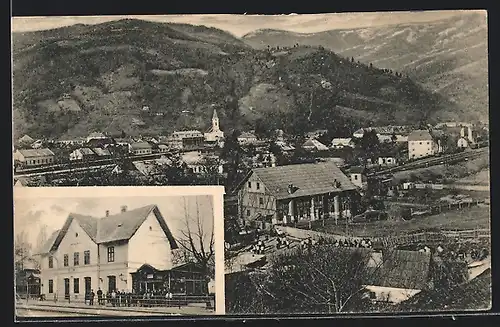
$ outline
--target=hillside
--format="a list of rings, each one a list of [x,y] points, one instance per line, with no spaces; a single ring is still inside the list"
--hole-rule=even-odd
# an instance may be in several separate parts
[[[217,108],[223,129],[255,127],[257,123],[262,128],[282,128],[295,134],[315,128],[337,128],[339,133],[347,133],[367,123],[415,123],[448,112],[456,112],[456,106],[437,94],[426,91],[411,80],[367,65],[351,62],[326,49],[306,47],[298,47],[283,51],[255,50],[240,40],[218,29],[182,24],[166,24],[127,19],[95,25],[77,25],[45,31],[13,34],[14,131],[16,137],[26,133],[34,137],[70,137],[87,135],[90,131],[99,130],[114,134],[125,132],[130,135],[145,134],[165,134],[181,128],[207,129],[213,108]]]
[[[256,49],[265,49],[268,45],[272,47],[292,47],[296,44],[314,46],[323,46],[347,58],[353,57],[357,61],[408,74],[415,80],[424,84],[427,89],[443,94],[457,103],[460,109],[458,115],[467,119],[488,119],[488,75],[487,22],[485,16],[477,13],[464,13],[462,15],[430,23],[421,23],[346,30],[332,30],[318,33],[304,34],[274,30],[260,30],[244,35],[243,40]]]

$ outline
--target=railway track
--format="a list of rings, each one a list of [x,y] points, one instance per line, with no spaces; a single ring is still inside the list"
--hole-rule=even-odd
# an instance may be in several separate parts
[[[474,159],[482,156],[488,153],[488,148],[482,148],[480,149],[471,151],[437,157],[429,158],[407,163],[403,165],[386,169],[369,174],[368,175],[369,177],[402,171],[410,170],[432,166],[442,164],[451,164],[466,160],[467,159]]]

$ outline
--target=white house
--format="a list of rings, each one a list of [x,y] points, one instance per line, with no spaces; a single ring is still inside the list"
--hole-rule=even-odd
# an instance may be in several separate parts
[[[367,181],[367,177],[365,172],[363,168],[361,167],[356,167],[356,166],[350,168],[347,174],[349,176],[351,183],[358,187],[359,188],[364,190],[368,187]]]
[[[215,142],[220,140],[224,138],[224,134],[222,130],[220,130],[219,119],[216,110],[214,109],[212,120],[212,125],[210,129],[205,133],[204,132],[205,141],[210,142]]]
[[[393,157],[379,157],[378,160],[378,164],[380,165],[389,166],[393,165],[397,165],[397,159]]]
[[[467,148],[469,145],[469,143],[467,139],[463,137],[460,137],[457,142],[457,147],[460,148]]]
[[[20,149],[16,150],[13,156],[14,159],[27,166],[31,166],[45,164],[50,164],[54,162],[55,155],[48,147],[43,149]]]
[[[353,141],[352,138],[334,138],[332,141],[330,146],[335,149],[340,149],[344,148],[349,147],[353,148],[355,146]]]
[[[129,152],[135,155],[139,155],[152,154],[152,145],[147,142],[136,142],[129,145]]]
[[[246,144],[253,144],[257,142],[257,138],[253,133],[247,132],[243,132],[237,137],[238,143],[243,145]]]
[[[72,161],[77,160],[86,160],[93,159],[96,157],[96,153],[89,148],[78,148],[80,149],[76,149],[70,153],[69,159]]]
[[[191,169],[193,173],[198,174],[202,174],[207,173],[208,168],[216,170],[218,174],[223,174],[223,165],[221,161],[216,158],[211,162],[210,157],[203,156],[199,151],[192,151],[188,152],[184,152],[181,156],[181,160],[187,165],[189,169]],[[216,166],[213,167],[209,167],[212,163]]]
[[[83,300],[85,292],[93,289],[95,293],[100,288],[105,292],[113,290],[132,290],[133,286],[132,274],[146,264],[157,269],[172,269],[172,251],[178,248],[177,244],[170,231],[164,218],[156,205],[150,205],[129,211],[123,206],[120,213],[111,215],[107,210],[104,217],[100,218],[70,213],[61,229],[52,234],[46,243],[39,252],[41,259],[41,292],[49,299],[57,298],[61,300],[70,298],[74,300]]]
[[[437,153],[442,152],[442,148],[439,140],[437,140],[433,137],[429,131],[425,130],[414,130],[408,137],[408,151],[409,159],[415,159],[433,155]]]
[[[305,150],[316,151],[324,151],[328,150],[328,147],[317,140],[315,139],[310,139],[306,141],[302,146]]]

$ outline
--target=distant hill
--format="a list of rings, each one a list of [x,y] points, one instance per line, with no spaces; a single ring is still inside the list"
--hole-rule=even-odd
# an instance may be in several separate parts
[[[260,30],[244,35],[243,40],[256,49],[264,49],[268,47],[292,47],[296,44],[314,46],[323,46],[345,57],[353,57],[357,61],[408,74],[417,81],[422,83],[430,90],[441,93],[457,103],[460,109],[457,114],[463,117],[475,119],[488,119],[488,75],[487,24],[486,17],[477,13],[465,13],[461,15],[435,22],[342,30],[333,30],[317,33],[305,34],[274,30]]]
[[[300,46],[282,51],[257,50],[226,32],[217,29],[183,24],[168,24],[126,19],[94,25],[77,25],[39,32],[13,33],[14,133],[19,136],[26,133],[34,137],[67,137],[82,136],[96,130],[116,134],[164,134],[183,128],[205,129],[209,124],[213,109],[217,108],[223,129],[242,128],[281,128],[292,133],[298,133],[317,128],[336,128],[341,135],[367,124],[417,123],[423,120],[435,120],[460,111],[456,105],[438,94],[427,91],[410,79],[377,68],[351,62],[326,49]]]

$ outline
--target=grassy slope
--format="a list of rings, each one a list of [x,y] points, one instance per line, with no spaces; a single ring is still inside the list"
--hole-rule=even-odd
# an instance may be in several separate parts
[[[319,33],[303,34],[272,30],[263,30],[250,33],[243,37],[245,41],[256,48],[264,48],[268,46],[292,46],[297,43],[304,45],[321,45],[333,50],[343,56],[381,67],[403,72],[410,75],[430,89],[448,96],[459,104],[460,110],[438,113],[444,119],[454,119],[456,115],[467,118],[487,119],[488,111],[488,84],[487,25],[485,16],[473,13],[431,23],[392,25],[388,26],[347,30],[333,30]]]
[[[436,215],[419,218],[415,218],[409,221],[394,221],[390,220],[349,226],[349,233],[355,236],[375,236],[379,237],[428,230],[433,230],[437,229],[444,230],[458,230],[481,229],[486,229],[490,228],[490,207],[472,207],[456,211],[452,211],[446,212]],[[346,229],[343,225],[332,225],[323,228],[319,227],[316,230],[339,234],[344,234]]]
[[[250,127],[259,118],[274,127],[296,132],[300,129],[326,128],[334,125],[352,131],[366,122],[358,117],[370,117],[374,123],[415,123],[439,111],[451,110],[454,106],[438,95],[429,93],[408,78],[400,78],[362,64],[351,63],[330,51],[302,47],[271,54],[264,51],[254,50],[240,40],[218,29],[178,24],[163,24],[134,20],[122,20],[90,26],[80,25],[41,32],[13,34],[15,135],[27,133],[34,137],[82,136],[95,129],[113,133],[124,131],[129,134],[167,133],[180,128],[207,128],[214,107],[218,109],[223,127]],[[150,106],[150,112],[141,111],[143,105]]]

